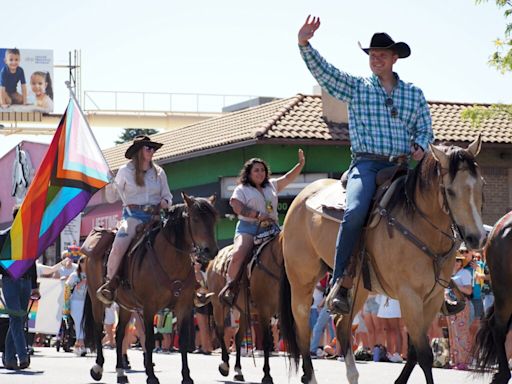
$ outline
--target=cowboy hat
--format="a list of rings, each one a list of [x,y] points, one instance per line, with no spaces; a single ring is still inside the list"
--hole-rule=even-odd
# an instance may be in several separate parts
[[[383,33],[375,33],[372,37],[369,48],[363,48],[359,42],[360,47],[365,53],[369,54],[370,49],[374,48],[387,49],[393,50],[397,54],[399,58],[405,58],[409,56],[411,52],[410,47],[406,43],[402,42],[395,42],[387,33],[381,32]]]
[[[132,145],[126,150],[125,154],[125,158],[130,159],[133,157],[142,146],[146,146],[151,147],[155,149],[155,151],[162,147],[162,143],[155,142],[151,140],[148,136],[143,135],[139,135],[134,138]]]

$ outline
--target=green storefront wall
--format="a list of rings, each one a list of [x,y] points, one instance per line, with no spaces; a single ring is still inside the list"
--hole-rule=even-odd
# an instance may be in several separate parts
[[[347,169],[350,163],[350,152],[348,146],[318,145],[307,145],[257,144],[251,146],[197,157],[163,165],[168,177],[169,184],[173,192],[214,183],[220,183],[221,177],[234,177],[238,175],[245,161],[256,156],[265,160],[274,174],[280,174],[285,173],[297,163],[297,154],[298,148],[303,148],[306,159],[306,163],[303,173],[326,173],[330,175],[337,175]],[[218,222],[216,231],[219,243],[225,244],[231,241],[233,237],[236,221],[222,217]],[[282,201],[278,209],[281,224],[284,219],[288,206],[291,200]]]

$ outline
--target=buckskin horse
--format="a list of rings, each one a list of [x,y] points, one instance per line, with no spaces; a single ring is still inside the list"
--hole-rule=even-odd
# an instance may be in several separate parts
[[[403,319],[408,331],[408,356],[406,364],[395,383],[406,383],[417,362],[422,369],[428,384],[433,384],[432,367],[433,355],[427,339],[427,330],[443,304],[444,288],[450,280],[455,260],[454,252],[459,242],[456,232],[470,248],[480,249],[485,237],[481,216],[484,183],[475,159],[480,150],[481,142],[480,136],[466,148],[430,145],[430,150],[407,177],[398,179],[394,194],[385,209],[378,209],[376,214],[381,214],[377,224],[367,227],[364,233],[364,248],[368,263],[372,290],[399,300]],[[307,209],[306,200],[318,191],[338,181],[329,178],[312,182],[293,201],[286,216],[282,233],[285,273],[282,280],[280,312],[281,330],[296,369],[301,355],[303,360],[302,383],[316,383],[309,351],[310,330],[308,323],[310,303],[315,284],[328,267],[333,267],[335,246],[339,224]],[[364,288],[358,261],[355,285],[352,290],[353,304],[351,315],[336,317],[337,334],[344,355],[348,381],[352,384],[358,383],[358,375],[351,346],[351,325],[353,317],[361,308],[368,294]]]
[[[259,255],[254,263],[249,282],[246,273],[241,280],[239,293],[235,305],[241,312],[238,331],[235,338],[236,355],[235,370],[235,381],[244,381],[240,362],[241,342],[246,330],[251,328],[246,319],[250,319],[250,307],[253,305],[258,317],[258,321],[263,337],[264,361],[262,384],[272,384],[273,380],[270,374],[269,356],[272,350],[273,343],[270,325],[272,317],[278,314],[279,306],[279,297],[277,293],[279,289],[283,260],[282,256],[280,234],[279,234],[263,246]],[[222,353],[222,362],[219,366],[219,372],[224,376],[229,375],[229,355],[224,340],[224,332],[225,320],[229,313],[229,308],[219,301],[218,294],[225,284],[227,264],[233,246],[229,245],[220,250],[218,256],[208,265],[207,274],[208,290],[215,293],[212,297],[213,311],[216,335],[221,345]],[[252,304],[248,303],[248,299]]]
[[[117,362],[116,367],[118,383],[127,383],[128,379],[124,371],[122,361],[122,343],[125,327],[130,317],[130,311],[140,311],[144,320],[145,348],[144,363],[148,384],[159,384],[158,380],[154,373],[152,358],[154,343],[153,319],[158,310],[165,308],[172,309],[178,320],[180,346],[179,347],[182,359],[182,384],[192,384],[187,358],[187,345],[189,329],[186,322],[191,321],[196,284],[191,254],[199,258],[211,260],[218,252],[214,230],[218,214],[213,205],[215,200],[214,196],[207,199],[190,197],[183,193],[184,204],[172,205],[164,223],[157,231],[153,244],[146,237],[139,249],[125,257],[124,278],[117,291],[116,302],[120,305],[119,320],[116,333],[116,342]],[[96,362],[90,371],[92,378],[98,382],[102,377],[104,360],[101,341],[103,328],[104,306],[96,297],[96,291],[103,282],[105,260],[104,256],[112,241],[99,241],[92,252],[87,238],[81,250],[89,255],[86,266],[86,272],[88,280],[88,296],[86,300],[85,321],[86,344],[95,346],[97,353]]]
[[[505,347],[505,340],[512,323],[512,211],[500,218],[493,228],[488,238],[484,251],[485,258],[489,269],[494,297],[494,304],[489,309],[485,318],[481,323],[472,352],[475,362],[475,371],[481,373],[495,373],[492,380],[492,384],[507,384],[511,377]],[[498,373],[494,370],[498,363]]]

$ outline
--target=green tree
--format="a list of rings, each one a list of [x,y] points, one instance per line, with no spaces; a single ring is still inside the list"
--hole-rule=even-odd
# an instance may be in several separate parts
[[[504,74],[508,72],[512,72],[512,22],[507,22],[505,27],[504,36],[495,40],[495,50],[490,57],[488,63]],[[481,122],[498,114],[505,114],[508,118],[512,119],[512,105],[499,104],[495,104],[488,108],[479,106],[468,108],[462,112],[462,118],[471,121],[474,126],[478,126]],[[512,0],[495,0],[497,6],[504,9],[504,14],[505,18],[509,18],[512,14]],[[481,4],[489,0],[475,0],[476,4]]]
[[[126,128],[115,142],[115,144],[121,144],[123,143],[132,141],[136,136],[140,135],[144,135],[149,136],[158,133],[158,131],[154,129],[129,128]]]

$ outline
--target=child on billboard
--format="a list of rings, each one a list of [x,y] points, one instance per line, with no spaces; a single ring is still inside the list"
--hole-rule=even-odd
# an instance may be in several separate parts
[[[4,61],[5,65],[0,72],[0,107],[5,108],[13,104],[21,104],[23,105],[27,103],[27,91],[25,77],[23,69],[19,66],[20,62],[20,51],[15,48],[11,49],[6,49]],[[21,95],[17,91],[17,87],[18,81],[21,85]]]
[[[31,89],[35,96],[35,106],[42,110],[42,112],[49,112],[53,111],[53,96],[52,83],[51,78],[49,72],[37,71],[32,74],[30,80]]]

